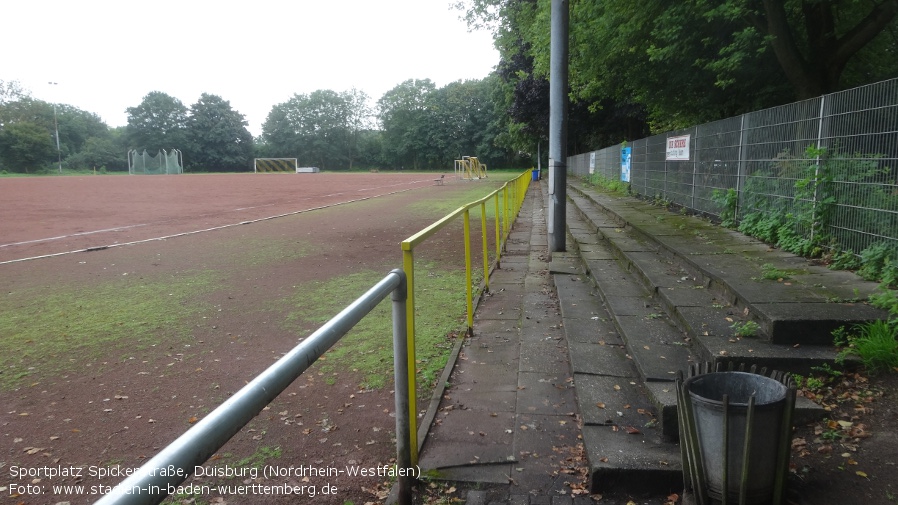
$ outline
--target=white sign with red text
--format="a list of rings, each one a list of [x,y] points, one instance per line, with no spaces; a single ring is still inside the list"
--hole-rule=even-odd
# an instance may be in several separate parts
[[[683,136],[667,137],[666,156],[665,160],[672,161],[688,161],[690,158],[690,135],[685,135]]]

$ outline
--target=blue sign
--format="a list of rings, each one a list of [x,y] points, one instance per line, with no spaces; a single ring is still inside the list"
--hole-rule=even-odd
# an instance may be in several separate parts
[[[631,154],[632,147],[623,147],[621,150],[621,181],[626,182],[630,182]]]

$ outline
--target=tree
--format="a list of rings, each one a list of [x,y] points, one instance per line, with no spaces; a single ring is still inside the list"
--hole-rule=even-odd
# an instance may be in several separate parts
[[[4,126],[0,131],[0,159],[5,170],[28,173],[39,170],[56,159],[57,153],[55,143],[44,126],[31,122],[24,121]]]
[[[8,102],[14,101],[30,97],[30,93],[26,89],[22,87],[20,82],[15,80],[11,81],[5,81],[0,78],[0,106]]]
[[[141,151],[145,149],[149,152],[154,153],[162,149],[184,149],[186,142],[186,131],[187,109],[180,100],[158,91],[153,91],[146,95],[138,106],[127,108],[128,117],[127,136],[131,148]]]
[[[70,169],[83,169],[128,170],[126,149],[111,136],[107,135],[102,137],[89,137],[80,151],[66,158],[65,163]]]
[[[379,117],[384,133],[384,146],[385,154],[392,163],[400,168],[407,166],[416,169],[420,168],[427,157],[429,146],[426,132],[427,106],[428,95],[436,89],[435,84],[429,79],[408,79],[385,93],[378,103]]]
[[[850,62],[882,33],[890,27],[894,30],[894,21],[898,12],[898,0],[874,1],[820,0],[814,1],[808,0],[788,2],[769,0],[761,0],[762,8],[749,9],[752,5],[736,5],[736,9],[744,9],[751,24],[745,31],[753,29],[765,35],[779,63],[800,100],[839,90],[843,83],[843,75]],[[892,52],[891,70],[896,69]],[[867,82],[856,82],[849,85],[863,84]]]
[[[370,131],[373,125],[373,111],[370,105],[370,97],[362,91],[353,88],[340,94],[345,104],[346,116],[346,123],[349,143],[348,156],[349,169],[352,170],[355,161],[361,154],[361,140],[363,132]]]
[[[615,105],[626,110],[634,106],[644,108],[655,132],[681,127],[848,88],[894,76],[898,70],[895,35],[898,0],[643,0],[635,12],[630,0],[604,0],[600,2],[571,2],[571,45],[570,80],[572,97],[596,111]],[[474,25],[492,29],[504,61],[523,56],[533,58],[533,78],[540,79],[548,75],[550,2],[533,0],[467,0],[456,4]]]
[[[244,116],[231,108],[230,103],[218,96],[203,93],[197,102],[191,106],[190,115],[186,122],[186,138],[185,151],[190,154],[185,155],[185,165],[203,170],[224,170],[231,171],[248,170],[251,166],[253,154],[253,139],[247,128],[247,123]]]
[[[274,106],[263,124],[263,140],[266,150],[273,156],[296,157],[301,164],[329,168],[352,167],[359,154],[361,134],[370,128],[370,108],[367,95],[355,89],[340,93],[330,90],[317,90],[309,94],[296,94],[286,102]]]

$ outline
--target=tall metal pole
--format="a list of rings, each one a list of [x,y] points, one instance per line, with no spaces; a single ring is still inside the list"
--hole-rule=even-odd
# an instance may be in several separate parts
[[[551,0],[550,98],[549,143],[549,191],[550,199],[548,211],[548,231],[550,252],[561,252],[566,250],[566,179],[568,96],[569,20],[569,0]]]
[[[55,130],[56,144],[58,156],[58,161],[59,173],[62,174],[61,155],[58,126],[57,111],[57,106],[55,100],[53,105],[54,113],[54,122]],[[54,86],[59,84],[55,82],[48,82],[48,84]]]

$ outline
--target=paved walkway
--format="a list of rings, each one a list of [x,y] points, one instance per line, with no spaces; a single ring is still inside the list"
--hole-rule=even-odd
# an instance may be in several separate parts
[[[510,236],[501,263],[490,279],[490,293],[480,302],[475,314],[474,335],[464,343],[420,457],[420,466],[439,479],[468,483],[472,489],[462,491],[468,505],[490,504],[539,505],[583,505],[595,503],[586,491],[588,466],[584,450],[570,358],[561,311],[551,275],[546,226],[545,184],[533,184]],[[657,498],[639,503],[664,503]],[[614,505],[615,501],[603,499],[601,503]]]

